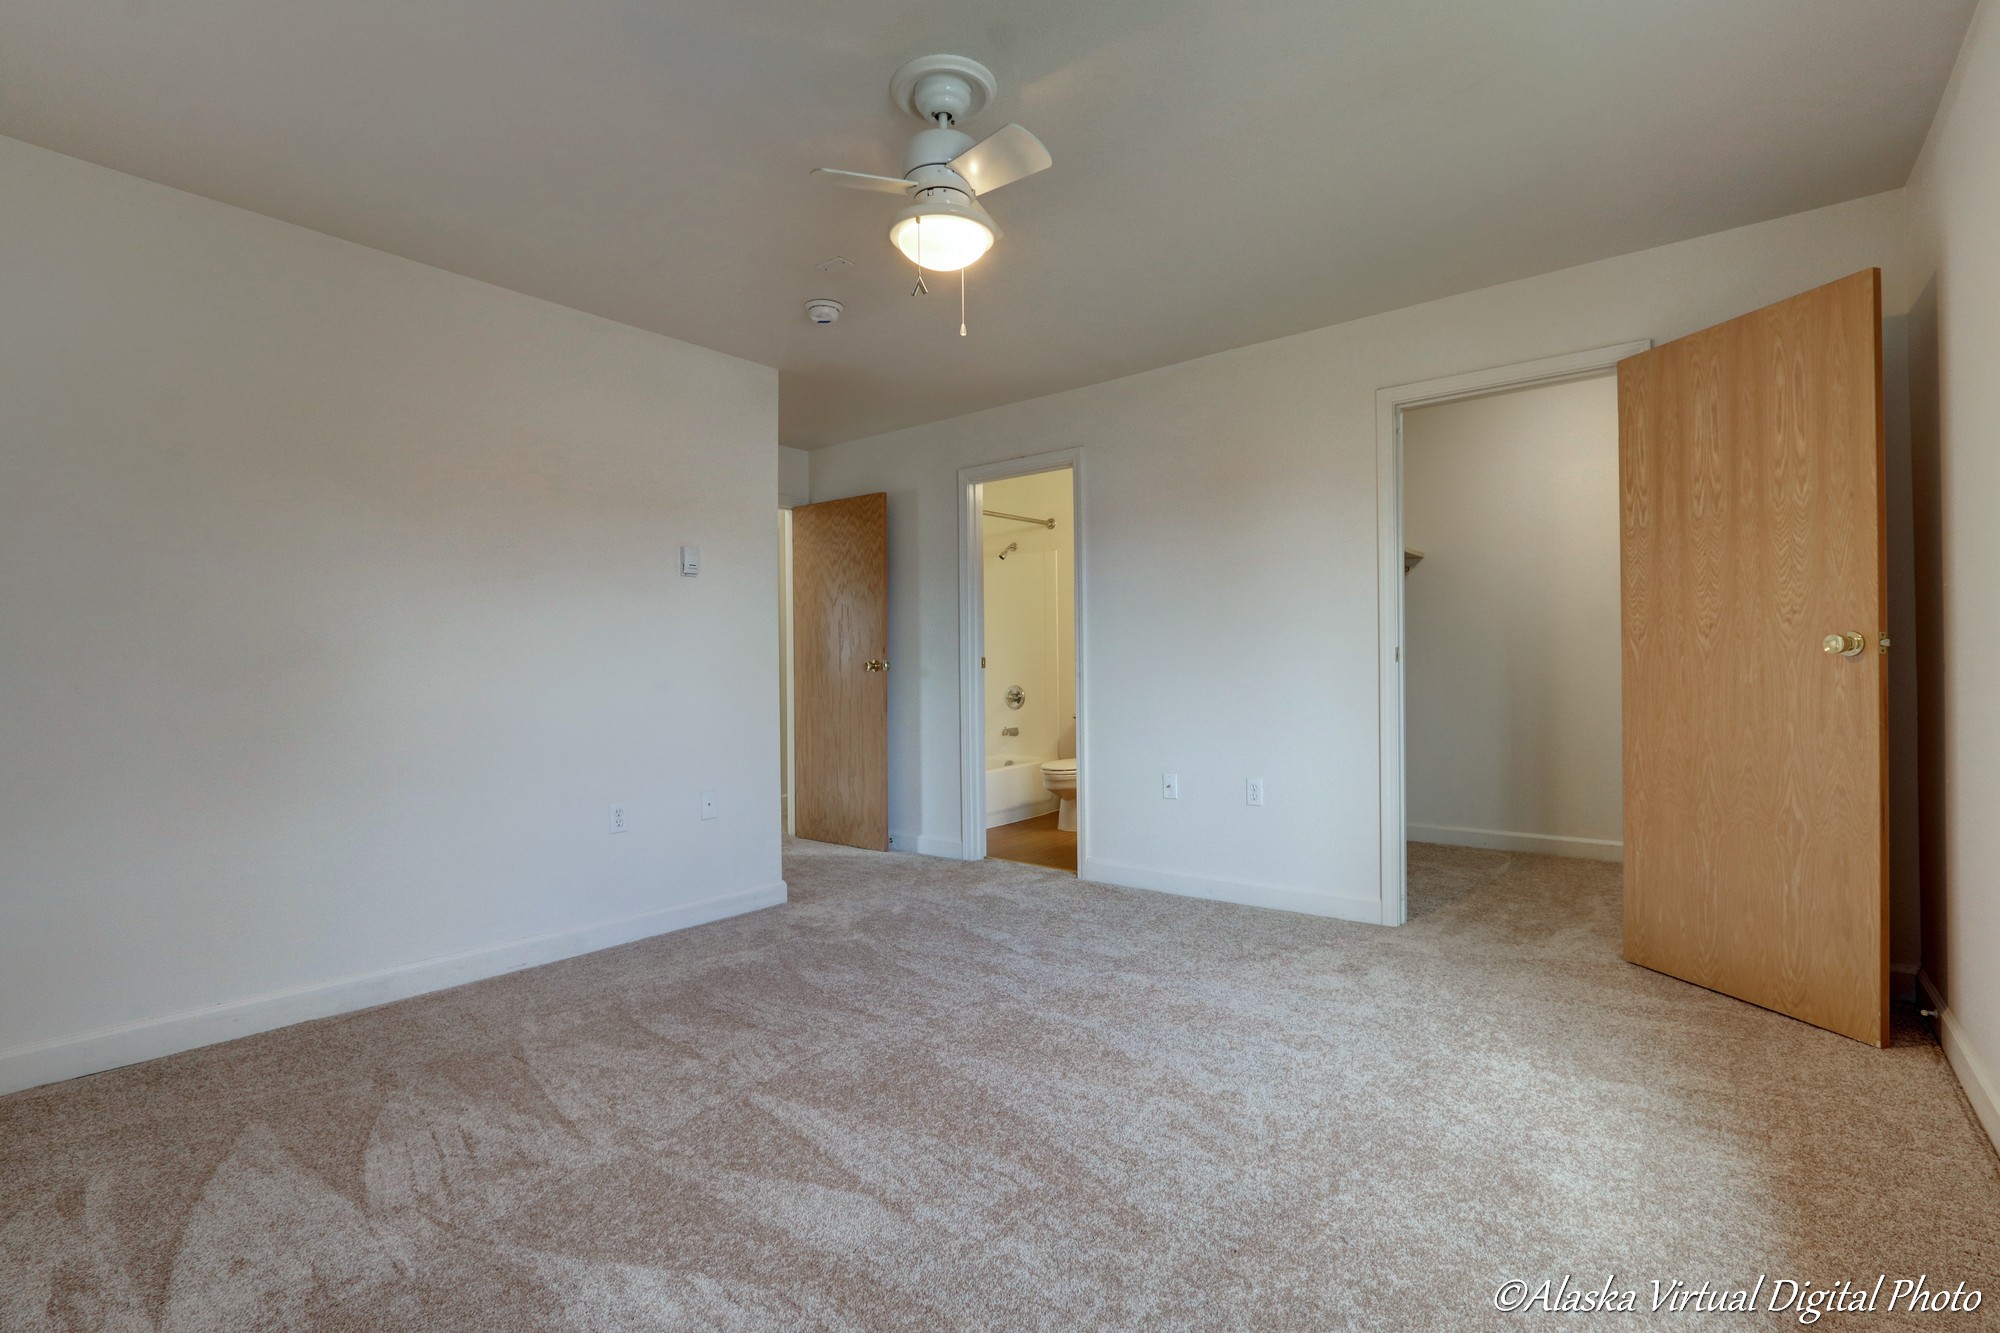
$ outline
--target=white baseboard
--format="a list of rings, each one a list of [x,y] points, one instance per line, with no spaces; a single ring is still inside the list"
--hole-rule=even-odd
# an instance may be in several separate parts
[[[1449,826],[1408,823],[1405,834],[1410,841],[1508,851],[1623,862],[1622,841]]]
[[[0,1052],[0,1095],[164,1056],[301,1022],[346,1013],[472,982],[779,904],[787,901],[788,887],[781,881],[771,885],[743,890],[595,926],[458,953],[321,984],[274,992]]]
[[[1089,858],[1081,865],[1081,879],[1178,895],[1374,924],[1382,921],[1381,904],[1374,898],[1344,897],[1286,888],[1189,875]]]
[[[2000,1148],[2000,1084],[1965,1039],[1963,1030],[1928,976],[1919,971],[1918,983],[1930,1006],[1936,1010],[1938,1031],[1942,1048],[1948,1063],[1957,1077],[1981,1125],[1996,1148]]]
[[[1059,804],[1056,798],[1050,797],[1045,799],[986,813],[985,827],[989,829],[1056,812]]]
[[[892,832],[890,836],[890,850],[951,859],[964,859],[963,843],[958,840]]]

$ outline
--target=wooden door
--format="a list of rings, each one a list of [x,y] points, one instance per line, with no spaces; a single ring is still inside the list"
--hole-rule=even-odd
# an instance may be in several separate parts
[[[1625,957],[1631,961],[1879,1046],[1888,1040],[1886,669],[1880,638],[1886,625],[1879,272],[1870,270],[1632,357],[1619,365],[1623,611]]]
[[[802,838],[879,850],[888,849],[887,802],[886,494],[879,493],[797,507],[792,510],[794,689],[794,790],[796,835]]]

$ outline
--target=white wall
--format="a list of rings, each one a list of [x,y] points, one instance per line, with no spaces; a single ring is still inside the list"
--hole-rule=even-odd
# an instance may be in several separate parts
[[[816,498],[888,491],[891,532],[891,824],[900,845],[955,846],[959,839],[956,471],[962,467],[1073,447],[1086,457],[1086,659],[1082,799],[1091,834],[1083,874],[1099,880],[1379,920],[1375,415],[1376,389],[1639,338],[1669,339],[1873,264],[1887,269],[1890,309],[1901,311],[1902,194],[1897,192],[1501,286],[1064,393],[814,452],[812,481]],[[1245,805],[1245,778],[1266,779],[1268,806]],[[1161,800],[1161,772],[1181,775],[1182,800]]]
[[[0,139],[0,962],[0,1091],[592,948],[783,899],[776,814],[775,375],[771,370],[470,281],[15,142]],[[679,544],[703,548],[700,578],[678,577]],[[722,818],[697,820],[700,790],[723,792]],[[632,831],[609,835],[608,809],[628,805]]]
[[[1617,382],[1607,376],[1412,409],[1403,418],[1404,540],[1426,556],[1405,578],[1406,823],[1412,840],[1618,860],[1622,850],[1621,674]]]
[[[778,446],[778,502],[780,507],[787,508],[809,503],[811,499],[810,472],[811,454],[806,451],[788,447]]]
[[[1911,390],[1920,601],[1917,661],[1922,674],[1924,969],[1934,999],[1941,1001],[1944,1044],[1990,1134],[2000,1141],[2000,875],[2000,691],[1993,686],[2000,653],[2000,529],[1992,516],[2000,504],[2000,190],[2000,9],[1989,0],[1975,14],[1949,88],[1909,187],[1912,253]]]

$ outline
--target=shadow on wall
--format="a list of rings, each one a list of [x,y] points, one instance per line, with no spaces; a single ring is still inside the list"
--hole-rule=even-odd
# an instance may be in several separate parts
[[[1887,687],[1891,960],[1904,978],[1897,990],[1914,985],[1914,972],[1922,955],[1922,895],[1920,887],[1918,737],[1917,624],[1912,492],[1909,319],[1892,314],[1883,319],[1884,504],[1886,519],[1887,623],[1882,627],[1891,638]]]
[[[1946,941],[1949,937],[1950,903],[1946,855],[1945,619],[1942,493],[1941,383],[1938,338],[1938,294],[1935,279],[1914,300],[1905,329],[1908,358],[1908,464],[1911,505],[1913,659],[1891,652],[1892,708],[1899,678],[1909,681],[1913,697],[1915,750],[1912,762],[1916,870],[1920,887],[1923,972],[1941,995],[1949,996]]]

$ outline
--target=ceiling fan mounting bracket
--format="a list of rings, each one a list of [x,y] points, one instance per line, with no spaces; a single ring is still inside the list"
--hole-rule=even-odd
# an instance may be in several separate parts
[[[898,109],[934,125],[939,115],[947,115],[954,125],[977,116],[991,100],[997,89],[997,80],[985,66],[964,56],[941,54],[912,59],[897,70],[890,84],[891,100]]]

